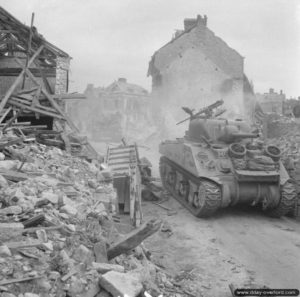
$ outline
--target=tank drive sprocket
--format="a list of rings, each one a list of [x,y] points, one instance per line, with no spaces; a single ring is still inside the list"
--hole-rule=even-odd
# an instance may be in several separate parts
[[[297,197],[297,193],[295,187],[292,183],[288,181],[283,185],[281,187],[281,192],[280,201],[278,205],[274,208],[269,210],[268,213],[271,217],[278,217],[278,218],[287,214],[295,207],[295,205]]]
[[[164,188],[168,190],[173,197],[178,201],[194,215],[201,218],[208,217],[212,215],[217,209],[221,207],[221,189],[219,185],[213,181],[197,177],[193,175],[165,157],[160,157],[160,174],[162,182]]]

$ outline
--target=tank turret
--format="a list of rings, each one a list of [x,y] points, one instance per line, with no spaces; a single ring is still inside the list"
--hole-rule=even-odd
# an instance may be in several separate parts
[[[217,117],[224,112],[217,110],[223,103],[221,99],[195,113],[192,109],[185,107],[184,110],[190,117],[178,123],[179,124],[189,120],[189,126],[185,136],[180,139],[161,142],[159,150],[162,155],[160,162],[160,173],[163,185],[174,197],[195,215],[199,217],[207,217],[213,214],[217,209],[241,203],[252,205],[260,204],[263,210],[273,216],[280,217],[292,210],[296,202],[296,192],[280,159],[281,155],[280,149],[273,145],[266,145],[260,140],[256,140],[259,134],[252,131],[250,126],[245,121],[221,119]]]
[[[255,138],[259,137],[259,133],[252,133],[250,127],[245,122],[241,121],[230,121],[222,119],[203,119],[194,119],[190,121],[189,128],[186,134],[187,138],[194,141],[203,141],[203,138],[213,143],[224,143],[229,144],[244,139],[251,138]]]

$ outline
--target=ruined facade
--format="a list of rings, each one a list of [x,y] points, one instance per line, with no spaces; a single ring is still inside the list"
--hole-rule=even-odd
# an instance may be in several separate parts
[[[255,94],[258,101],[264,112],[282,114],[283,112],[283,107],[286,97],[282,90],[280,90],[280,93],[275,92],[273,88],[270,88],[268,93],[261,94],[259,93]]]
[[[3,97],[8,92],[12,85],[14,85],[14,94],[21,92],[26,92],[31,95],[36,92],[35,96],[43,103],[48,104],[40,90],[43,88],[51,95],[60,94],[67,94],[68,88],[70,57],[68,54],[49,42],[38,32],[36,27],[28,27],[18,20],[7,11],[0,6],[0,96]],[[20,113],[18,120],[23,121],[29,121],[36,124],[40,123],[47,124],[49,128],[52,128],[53,118],[44,114],[39,116],[35,113],[26,111]],[[33,79],[26,75],[18,84],[14,83],[30,59],[40,49],[40,53],[28,67],[29,71],[33,75]],[[65,108],[64,101],[57,96],[56,99],[59,106]],[[4,121],[12,117],[13,113],[11,110],[3,120]],[[0,112],[5,115],[5,109]]]
[[[108,86],[103,88],[95,88],[92,84],[88,85],[84,93],[88,99],[84,102],[76,102],[69,109],[70,113],[79,126],[85,133],[90,134],[93,139],[97,141],[114,141],[118,142],[124,137],[130,139],[137,139],[140,134],[145,132],[150,121],[148,110],[149,102],[149,95],[147,90],[135,84],[128,83],[125,78],[120,78]]]
[[[197,109],[221,99],[225,100],[225,106],[233,115],[244,115],[244,68],[244,59],[238,52],[231,48],[221,39],[214,34],[207,26],[207,17],[198,15],[196,19],[184,19],[184,30],[177,30],[172,40],[155,52],[149,64],[148,75],[152,77],[152,92],[154,100],[160,105],[163,104],[179,119],[179,112],[181,106],[188,106]],[[180,116],[182,117],[182,111],[180,111]]]

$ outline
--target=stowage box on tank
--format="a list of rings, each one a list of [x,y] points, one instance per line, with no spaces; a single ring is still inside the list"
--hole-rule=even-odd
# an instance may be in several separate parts
[[[190,114],[189,128],[184,137],[177,140],[165,141],[160,144],[159,150],[162,156],[160,160],[160,173],[163,185],[174,197],[197,217],[209,217],[218,209],[242,203],[253,205],[260,204],[265,211],[272,216],[279,217],[286,214],[292,210],[296,202],[296,192],[294,186],[291,182],[288,174],[280,160],[281,152],[279,148],[273,145],[265,145],[261,140],[257,140],[259,135],[251,132],[251,127],[241,120],[232,121],[211,116],[212,110],[224,102],[218,100],[217,102],[195,114],[190,109],[182,108]]]

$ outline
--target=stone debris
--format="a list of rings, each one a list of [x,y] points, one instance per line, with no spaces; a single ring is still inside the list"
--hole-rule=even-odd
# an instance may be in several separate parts
[[[122,273],[114,271],[110,271],[101,276],[99,279],[100,286],[104,288],[115,297],[121,296],[125,296],[136,297],[142,291],[143,287],[140,278],[137,274],[131,273]]]
[[[114,264],[102,263],[93,262],[92,264],[93,268],[95,268],[98,272],[102,274],[111,271],[122,272],[122,274],[125,270],[125,268],[123,266]]]
[[[150,252],[144,253],[145,248],[139,247],[142,241],[160,229],[161,221],[151,220],[132,230],[132,226],[126,224],[127,234],[122,235],[116,230],[120,220],[116,212],[117,195],[112,183],[110,170],[102,166],[98,160],[89,161],[72,155],[58,148],[34,142],[26,143],[22,142],[3,148],[0,157],[0,296],[60,296],[103,296],[144,296],[145,291],[153,297],[161,295],[172,296],[157,283],[160,279],[156,277],[157,271],[163,272],[151,262]],[[22,166],[22,161],[14,157],[26,155],[26,161]],[[171,281],[167,288],[173,285]],[[118,224],[114,223],[118,217]]]

